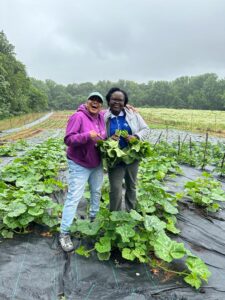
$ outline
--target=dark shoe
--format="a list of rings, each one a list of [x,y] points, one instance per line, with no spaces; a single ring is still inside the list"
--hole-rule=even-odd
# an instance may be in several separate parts
[[[70,251],[74,250],[74,246],[71,240],[71,238],[69,234],[67,233],[60,233],[59,238],[59,242],[62,248],[65,252],[72,252]]]

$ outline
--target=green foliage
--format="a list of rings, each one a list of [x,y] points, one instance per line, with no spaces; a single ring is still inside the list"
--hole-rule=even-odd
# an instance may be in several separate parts
[[[187,182],[185,185],[187,195],[188,195],[195,204],[204,207],[208,211],[215,212],[219,210],[220,206],[218,202],[223,201],[225,201],[225,193],[222,189],[222,187],[221,183],[216,180],[209,174],[205,172],[202,174],[204,178],[197,178],[196,180]]]
[[[28,146],[27,142],[23,140],[21,140],[15,143],[9,143],[2,145],[0,145],[0,156],[15,156],[17,153],[17,151],[21,151],[25,150]]]
[[[156,149],[151,148],[151,157],[145,158],[140,164],[140,171],[138,177],[138,202],[137,209],[129,212],[121,211],[110,212],[103,201],[96,220],[92,223],[88,220],[77,220],[71,228],[71,232],[78,234],[82,237],[94,241],[93,249],[89,249],[82,244],[75,252],[88,258],[94,250],[100,260],[108,260],[113,249],[119,249],[123,258],[132,261],[136,260],[142,263],[148,263],[168,271],[165,264],[170,263],[174,260],[181,259],[185,260],[186,269],[180,272],[172,271],[182,276],[186,282],[197,289],[201,286],[202,282],[208,280],[210,273],[202,260],[195,256],[180,243],[173,240],[167,235],[168,231],[174,234],[180,232],[176,227],[176,215],[178,211],[178,200],[183,196],[179,194],[173,195],[167,193],[163,185],[164,178],[170,174],[180,174],[181,170],[175,161],[175,157],[163,155]],[[12,238],[15,232],[28,232],[30,223],[34,222],[53,227],[57,226],[59,221],[58,215],[62,208],[45,195],[64,187],[56,178],[60,168],[64,166],[65,161],[64,152],[64,147],[61,140],[51,139],[29,151],[23,157],[15,159],[13,163],[5,167],[0,174],[0,234],[6,238]],[[102,200],[107,202],[108,184],[106,184],[103,190]],[[214,184],[210,188],[218,200],[218,186]]]
[[[166,159],[174,161],[174,165],[177,169],[177,173],[180,173],[177,163],[183,164],[187,164],[194,167],[201,167],[203,170],[206,165],[211,165],[215,166],[214,170],[213,172],[218,174],[221,176],[225,176],[225,167],[224,160],[225,147],[224,143],[217,142],[215,145],[209,142],[195,142],[191,141],[187,142],[175,142],[171,144],[164,142],[166,141],[161,141],[155,145],[154,149],[157,153],[159,155],[159,159],[163,159],[162,163],[164,163],[165,158]],[[156,160],[157,162],[157,155]]]
[[[49,139],[49,140],[28,151],[24,156],[16,159],[10,164],[4,167],[1,172],[0,177],[0,235],[6,238],[13,237],[13,232],[26,232],[29,225],[32,221],[39,224],[44,224],[50,227],[54,227],[59,224],[59,220],[58,216],[61,211],[62,207],[52,201],[53,200],[45,195],[47,194],[51,194],[56,190],[64,189],[64,185],[60,181],[56,180],[60,167],[64,166],[65,160],[63,140],[55,139]],[[22,142],[18,143],[18,147],[27,146]]]
[[[88,249],[83,245],[78,248],[75,252],[81,255],[89,257],[92,251],[96,251],[97,255],[100,260],[108,260],[113,249],[119,249],[123,258],[132,261],[137,260],[141,262],[153,264],[154,256],[163,261],[169,263],[176,259],[180,259],[185,258],[185,263],[188,269],[181,272],[175,272],[183,276],[185,281],[192,286],[198,289],[203,281],[207,281],[210,273],[202,260],[193,255],[190,251],[185,248],[183,243],[179,243],[170,239],[165,232],[166,223],[154,215],[148,215],[143,211],[139,213],[133,210],[129,213],[124,211],[114,212],[110,212],[106,209],[102,208],[93,223],[86,220],[80,220],[75,223],[72,228],[72,232],[79,232],[85,238],[91,237],[95,242],[93,249]],[[165,269],[159,262],[156,266]]]

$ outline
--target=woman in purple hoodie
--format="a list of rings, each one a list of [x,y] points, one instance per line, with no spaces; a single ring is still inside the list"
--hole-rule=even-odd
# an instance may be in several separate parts
[[[99,139],[106,139],[106,132],[103,114],[100,113],[103,101],[103,96],[97,92],[93,92],[88,97],[86,104],[82,104],[74,114],[70,118],[67,125],[64,141],[67,146],[67,156],[69,169],[68,190],[67,196],[63,210],[60,231],[59,241],[63,250],[67,252],[72,251],[74,247],[70,237],[69,230],[77,211],[77,207],[84,193],[86,183],[89,183],[91,195],[89,217],[93,221],[99,209],[99,205],[101,194],[101,189],[103,181],[103,170],[100,155],[96,147],[96,141]]]

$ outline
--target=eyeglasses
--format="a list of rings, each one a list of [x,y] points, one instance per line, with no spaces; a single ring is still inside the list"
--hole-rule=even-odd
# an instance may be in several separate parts
[[[122,99],[111,98],[110,101],[114,103],[124,103],[125,101],[126,100]]]
[[[102,104],[102,101],[98,98],[89,98],[88,101],[95,102],[99,104]]]

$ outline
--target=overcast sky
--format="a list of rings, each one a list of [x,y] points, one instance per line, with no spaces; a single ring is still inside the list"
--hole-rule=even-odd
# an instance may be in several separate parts
[[[108,80],[115,81],[122,79],[144,82],[151,80],[171,80],[184,75],[197,75],[209,72],[214,72],[221,78],[225,78],[225,0],[0,0],[0,30],[4,31],[10,43],[14,45],[17,58],[26,65],[28,75],[42,80],[51,79],[62,84],[86,82],[96,82],[100,80]]]

